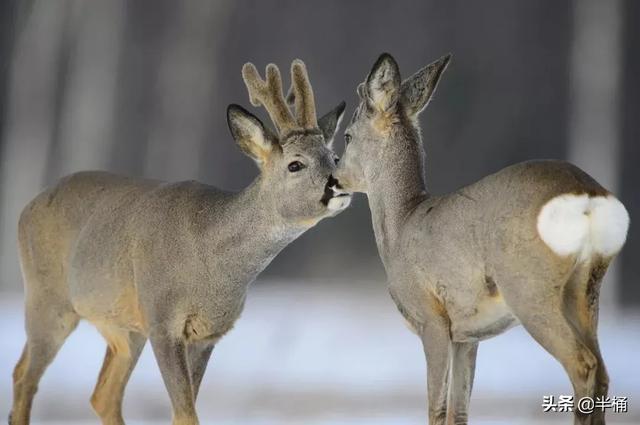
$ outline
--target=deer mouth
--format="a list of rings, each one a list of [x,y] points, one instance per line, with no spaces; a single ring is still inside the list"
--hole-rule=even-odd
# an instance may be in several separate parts
[[[337,179],[330,175],[324,189],[324,192],[320,200],[321,203],[331,210],[338,210],[346,208],[350,202],[351,194],[343,190]]]

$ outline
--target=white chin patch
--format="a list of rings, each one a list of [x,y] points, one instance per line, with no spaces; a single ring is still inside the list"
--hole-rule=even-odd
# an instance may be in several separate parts
[[[341,196],[337,197],[334,197],[330,199],[327,205],[328,210],[334,212],[343,210],[349,206],[351,200],[351,196]]]
[[[537,229],[542,240],[557,254],[563,256],[574,254],[578,254],[581,260],[587,259],[594,254],[599,254],[607,257],[616,254],[622,247],[625,241],[629,223],[629,217],[625,208],[619,200],[612,196],[596,196],[565,194],[552,199],[543,207],[538,216]]]

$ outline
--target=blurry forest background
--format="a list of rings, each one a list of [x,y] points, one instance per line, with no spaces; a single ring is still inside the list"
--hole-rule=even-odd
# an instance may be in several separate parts
[[[405,76],[447,52],[455,55],[434,102],[421,119],[428,156],[428,181],[432,193],[452,190],[517,161],[538,158],[566,158],[576,163],[621,197],[634,217],[640,214],[640,170],[640,82],[640,4],[633,0],[599,1],[386,1],[348,2],[333,0],[318,2],[284,1],[60,0],[2,0],[0,8],[0,290],[21,290],[15,245],[17,217],[22,207],[37,193],[63,175],[79,170],[98,169],[168,180],[195,179],[227,189],[240,189],[253,179],[258,170],[236,147],[226,128],[225,109],[230,102],[250,106],[240,74],[242,63],[252,60],[260,68],[272,61],[285,70],[296,56],[307,62],[321,114],[344,98],[350,115],[357,100],[355,89],[381,51],[394,54]],[[326,220],[287,249],[265,273],[270,277],[336,279],[384,279],[375,248],[366,203],[361,196],[355,207],[333,220]],[[628,304],[640,302],[640,228],[632,225],[630,239],[619,263],[617,299]]]
[[[11,398],[11,372],[24,343],[22,289],[16,250],[16,228],[19,212],[36,194],[65,174],[91,168],[167,180],[195,179],[229,190],[240,190],[256,176],[257,168],[236,146],[227,129],[225,111],[230,102],[244,105],[268,122],[263,110],[251,108],[239,70],[249,60],[261,68],[273,61],[285,72],[295,57],[307,62],[320,114],[345,99],[349,118],[357,101],[355,90],[381,52],[393,53],[405,77],[449,51],[454,57],[432,102],[420,120],[426,145],[428,185],[433,194],[453,190],[513,163],[533,158],[561,158],[576,163],[622,199],[633,219],[628,241],[603,286],[600,322],[601,347],[611,379],[611,396],[629,396],[631,413],[609,416],[609,424],[639,424],[640,320],[640,196],[640,2],[635,0],[371,0],[363,1],[227,0],[0,0],[0,336],[0,419],[7,415]],[[217,345],[204,381],[198,407],[203,423],[281,424],[425,424],[425,365],[420,341],[406,330],[386,290],[384,273],[376,251],[366,199],[359,195],[350,209],[332,220],[325,220],[283,251],[250,289],[246,310],[232,332]],[[569,424],[568,414],[542,413],[542,395],[573,393],[563,369],[520,327],[480,345],[471,409],[472,424]],[[105,344],[92,326],[81,322],[45,375],[34,405],[34,421],[97,424],[88,402],[102,359]],[[146,347],[125,396],[125,417],[168,423],[170,404],[152,354]],[[339,154],[343,147],[341,134],[336,145]]]

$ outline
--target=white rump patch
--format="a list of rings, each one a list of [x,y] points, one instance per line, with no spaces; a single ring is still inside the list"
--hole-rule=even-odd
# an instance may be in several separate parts
[[[563,256],[574,254],[580,254],[580,259],[586,259],[595,253],[608,257],[615,254],[622,248],[625,241],[629,223],[629,217],[625,208],[619,200],[612,196],[604,196],[590,197],[585,194],[580,195],[564,194],[554,198],[545,204],[538,215],[537,230],[542,240],[557,254]]]
[[[586,214],[589,206],[589,199],[588,195],[579,195],[565,194],[552,199],[544,206],[539,214],[537,225],[538,232],[543,241],[556,253],[563,256],[579,252],[583,248],[586,243],[589,232],[589,218]]]
[[[595,251],[605,256],[609,256],[617,254],[625,243],[630,220],[629,215],[623,204],[613,196],[607,197],[595,197],[591,199],[590,211],[591,223],[591,243]]]

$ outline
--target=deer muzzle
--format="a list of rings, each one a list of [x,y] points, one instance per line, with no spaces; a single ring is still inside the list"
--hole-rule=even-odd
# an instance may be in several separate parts
[[[343,189],[339,182],[333,175],[329,175],[327,182],[325,185],[324,192],[320,202],[332,211],[339,211],[345,209],[350,204],[351,194]]]

